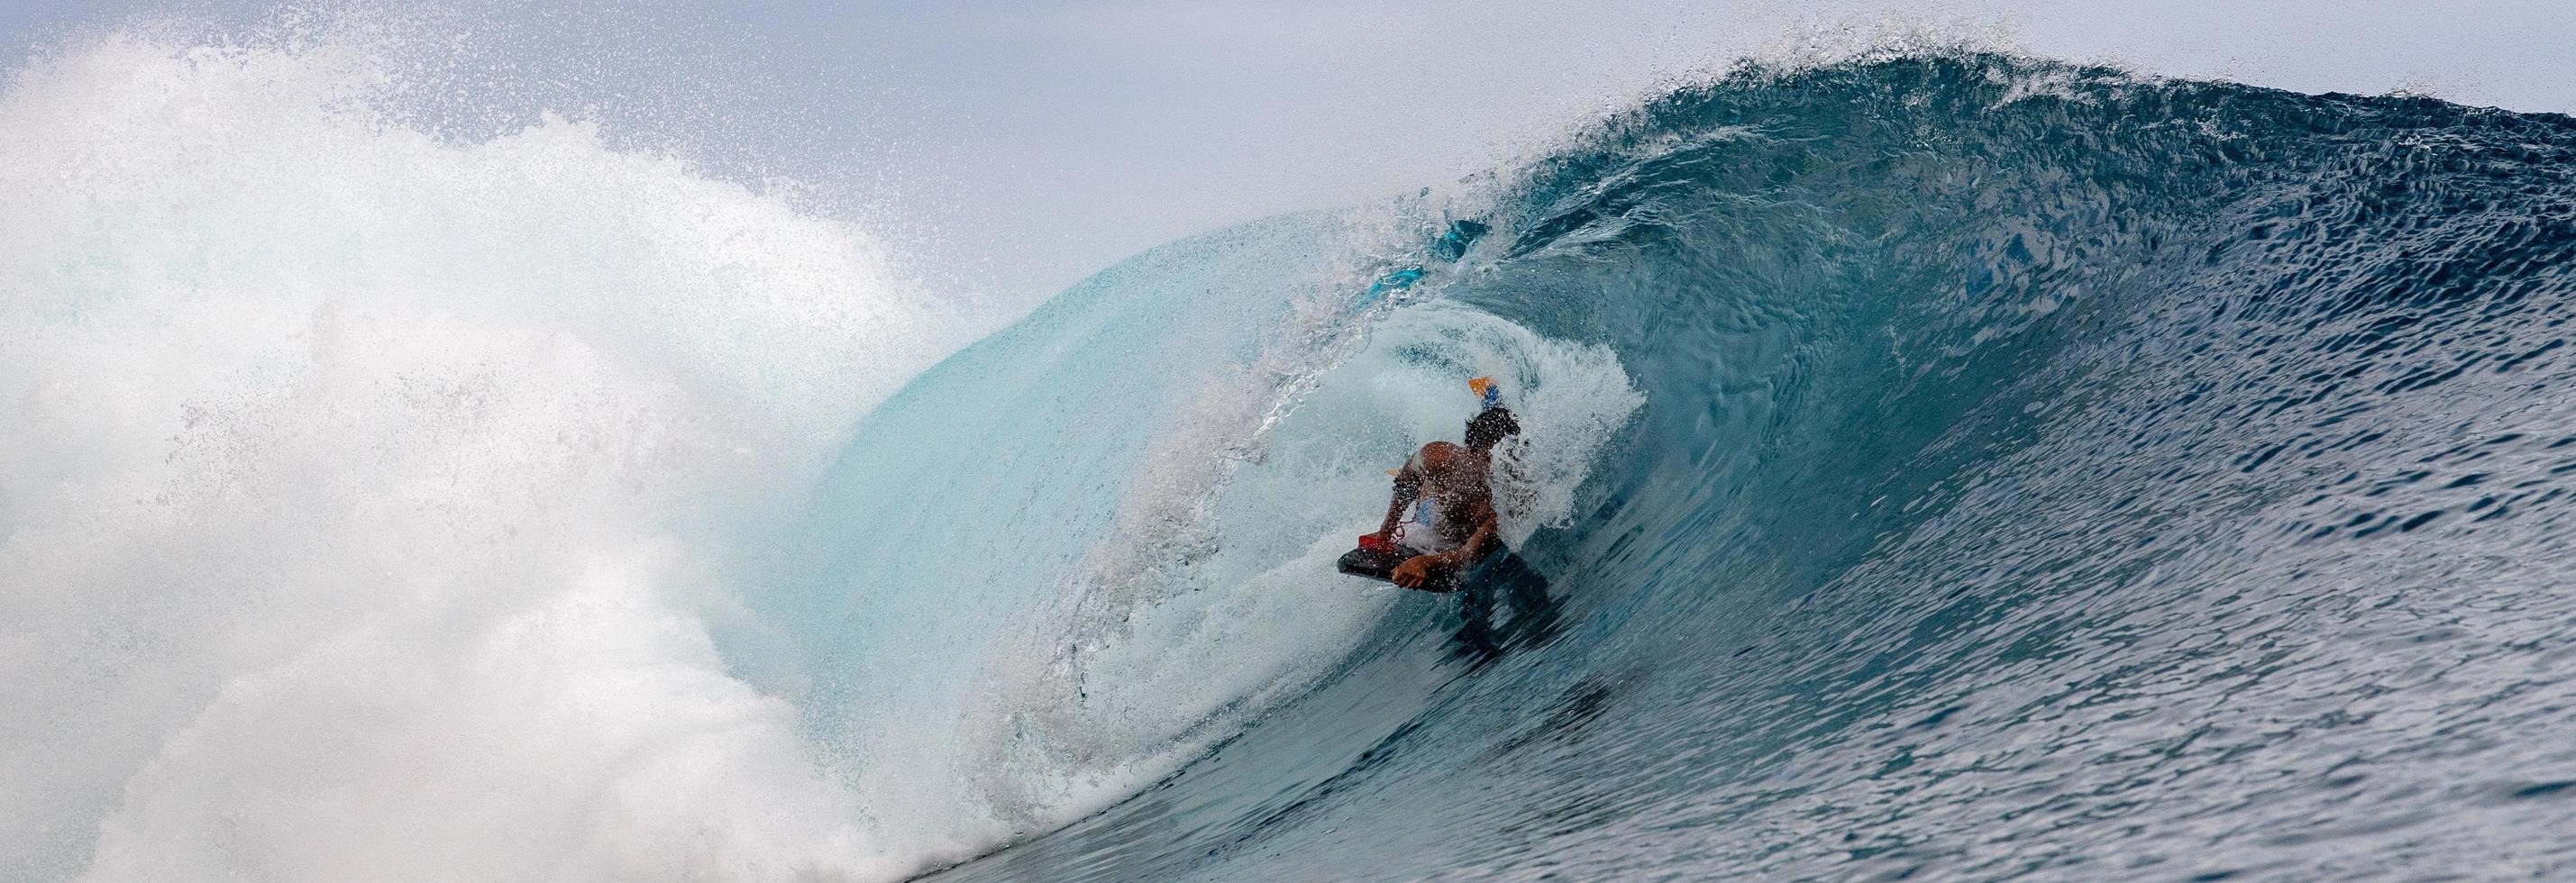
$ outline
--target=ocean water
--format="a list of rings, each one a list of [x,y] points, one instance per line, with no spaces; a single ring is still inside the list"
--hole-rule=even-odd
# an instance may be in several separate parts
[[[1008,324],[958,306],[865,231],[556,122],[475,144],[415,134],[366,110],[367,58],[330,47],[214,51],[119,39],[33,65],[0,96],[0,156],[0,402],[0,769],[0,877],[48,880],[1039,880],[2560,878],[2576,867],[2569,544],[2560,528],[2576,446],[2565,321],[2576,295],[2576,122],[2402,97],[2310,96],[1971,52],[1892,53],[1805,67],[1747,67],[1632,108],[1530,163],[1370,206],[1255,220],[1138,254]],[[1331,560],[1382,511],[1385,470],[1474,411],[1465,378],[1491,374],[1527,428],[1497,466],[1509,538],[1546,590],[1425,595],[1333,574]]]

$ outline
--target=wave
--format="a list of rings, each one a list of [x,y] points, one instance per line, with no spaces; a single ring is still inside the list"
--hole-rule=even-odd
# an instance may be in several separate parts
[[[1520,544],[1564,606],[1555,626],[1494,666],[1460,668],[1435,651],[1459,610],[1433,597],[1399,597],[1329,678],[1173,777],[1106,811],[938,878],[1168,879],[2040,876],[2425,873],[2456,867],[2564,868],[2545,831],[2566,820],[2567,759],[2518,733],[2566,719],[2554,651],[2573,623],[2559,514],[2570,435],[2562,324],[2576,251],[2575,123],[2405,97],[2310,96],[1963,52],[1886,57],[1801,69],[1750,68],[1647,104],[1512,179],[1477,218],[1495,231],[1434,287],[1438,303],[1616,367],[1643,399],[1597,450],[1562,519]],[[1324,607],[1380,592],[1318,576],[1301,603]],[[1341,481],[1401,449],[1386,452],[1308,467],[1315,481]],[[1355,360],[1334,366],[1318,387],[1371,383],[1385,367]],[[1356,481],[1334,505],[1368,513],[1376,486]],[[1427,419],[1404,442],[1449,434]]]
[[[201,49],[113,41],[31,67],[1,97],[0,185],[15,247],[0,253],[1,392],[26,418],[0,425],[3,759],[0,877],[107,879],[1166,879],[2346,875],[2483,867],[2549,874],[2576,769],[2541,733],[2568,718],[2556,650],[2576,620],[2556,504],[2571,470],[2563,322],[2576,243],[2576,122],[2401,97],[2308,96],[1969,52],[1895,55],[1798,68],[1750,67],[1647,103],[1526,167],[1374,207],[1265,219],[1149,250],[988,336],[864,232],[555,122],[472,145],[415,135],[362,109],[363,53]],[[1475,375],[1501,377],[1527,431],[1504,456],[1507,531],[1546,597],[1431,596],[1335,575],[1330,561],[1383,510],[1384,468],[1460,427]]]

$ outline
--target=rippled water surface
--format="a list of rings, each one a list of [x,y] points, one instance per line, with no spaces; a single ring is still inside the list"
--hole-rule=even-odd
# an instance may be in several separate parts
[[[348,41],[214,49],[128,34],[31,63],[1,90],[0,500],[0,880],[1135,880],[2576,879],[2571,489],[2576,476],[2576,122],[2399,97],[2308,96],[1975,54],[1888,55],[1822,67],[1746,70],[1648,102],[1524,165],[1365,207],[1262,219],[1150,249],[995,332],[863,229],[552,120],[481,142],[428,136],[367,104],[397,70]],[[1514,560],[1439,596],[1336,574],[1332,562],[1384,511],[1388,466],[1460,429],[1488,375],[1524,426],[1493,472]]]
[[[940,878],[1291,879],[2043,877],[2060,879],[2554,877],[2576,872],[2576,781],[2566,500],[2576,447],[2566,323],[2576,289],[2576,123],[2402,98],[2314,97],[1970,56],[1904,59],[1790,73],[1754,72],[1653,103],[1581,149],[1540,165],[1495,215],[1499,231],[1444,294],[1549,336],[1610,346],[1645,397],[1583,494],[1579,516],[1526,545],[1564,606],[1563,629],[1478,670],[1439,660],[1452,601],[1415,597],[1337,677],[1167,782],[1102,814]]]

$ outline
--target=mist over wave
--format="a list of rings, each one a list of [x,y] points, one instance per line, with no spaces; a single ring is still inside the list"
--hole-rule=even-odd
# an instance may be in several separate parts
[[[730,678],[703,625],[732,604],[708,551],[801,489],[857,415],[985,322],[915,280],[867,232],[656,157],[607,150],[589,125],[557,121],[475,144],[452,144],[390,123],[365,100],[387,75],[364,50],[327,40],[296,48],[214,48],[121,35],[21,68],[0,101],[0,226],[0,402],[1,672],[0,876],[12,879],[645,879],[893,873],[850,791],[796,733],[793,709]]]

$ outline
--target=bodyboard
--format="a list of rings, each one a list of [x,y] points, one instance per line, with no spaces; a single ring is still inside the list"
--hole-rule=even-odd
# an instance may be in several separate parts
[[[1353,549],[1339,558],[1336,565],[1339,572],[1383,581],[1390,581],[1392,570],[1408,558],[1404,554],[1379,552],[1366,549]]]
[[[1400,549],[1393,552],[1381,552],[1368,549],[1354,549],[1339,558],[1336,565],[1339,572],[1392,583],[1391,572],[1416,554]],[[1444,592],[1453,591],[1459,587],[1459,571],[1452,571],[1436,575],[1424,585],[1414,588],[1421,591]],[[1476,566],[1461,569],[1472,571]]]

